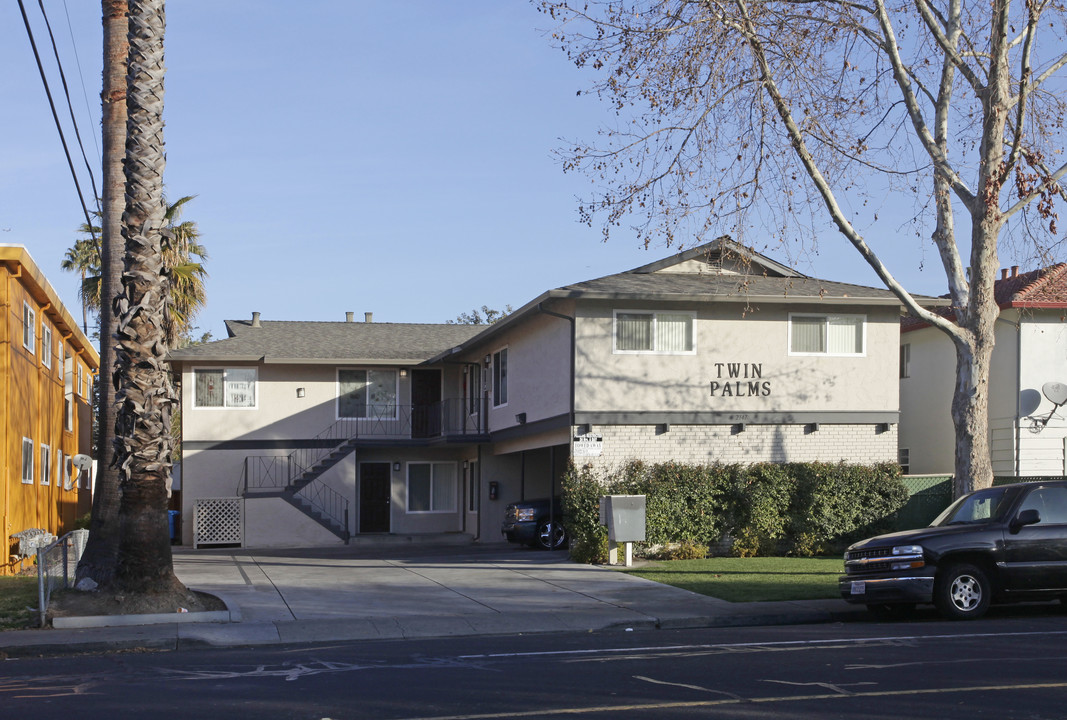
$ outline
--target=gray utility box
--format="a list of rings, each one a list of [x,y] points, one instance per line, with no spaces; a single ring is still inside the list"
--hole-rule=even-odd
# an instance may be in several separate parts
[[[646,539],[646,495],[614,495],[600,497],[600,523],[607,526],[609,541],[618,543],[641,542]]]

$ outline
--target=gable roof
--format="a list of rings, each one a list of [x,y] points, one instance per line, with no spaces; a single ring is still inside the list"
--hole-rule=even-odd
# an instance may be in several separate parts
[[[269,363],[332,364],[377,364],[412,365],[420,363],[451,347],[462,343],[480,331],[483,327],[457,324],[420,324],[345,322],[261,321],[257,325],[248,320],[227,320],[226,325],[229,338],[172,351],[167,358],[173,362],[231,362],[248,361]]]
[[[1012,308],[1047,309],[1060,309],[1067,308],[1067,263],[1059,263],[1049,267],[1008,276],[1006,269],[1002,273],[1002,278],[994,282],[994,298],[1001,310]],[[910,315],[902,318],[901,326],[902,333],[930,326],[925,322]],[[932,310],[947,318],[955,318],[956,314],[952,307],[946,306]],[[947,294],[940,297],[946,299],[951,297]]]
[[[559,288],[549,292],[550,297],[617,300],[636,299],[696,301],[704,302],[720,300],[735,302],[767,301],[786,302],[802,302],[839,300],[854,304],[900,305],[899,300],[888,290],[809,277],[739,244],[726,237],[721,237],[711,242],[631,270]]]
[[[722,302],[743,303],[809,304],[822,303],[839,307],[865,305],[901,307],[899,299],[886,289],[818,279],[801,274],[724,236],[705,244],[627,271],[550,290],[496,323],[485,328],[462,347],[453,348],[450,352],[455,352],[478,344],[528,315],[539,311],[543,303],[555,299],[626,301]],[[937,298],[920,297],[921,303],[942,304]],[[433,359],[443,358],[445,352]]]

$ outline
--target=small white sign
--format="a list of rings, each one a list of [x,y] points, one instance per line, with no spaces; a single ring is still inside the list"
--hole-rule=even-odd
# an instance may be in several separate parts
[[[865,595],[865,581],[851,581],[851,595]]]
[[[598,457],[602,455],[603,449],[603,437],[598,435],[584,435],[573,437],[573,457]]]

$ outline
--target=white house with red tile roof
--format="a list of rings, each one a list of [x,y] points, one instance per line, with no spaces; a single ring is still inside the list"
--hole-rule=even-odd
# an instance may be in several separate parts
[[[1003,271],[994,288],[1000,309],[990,373],[990,435],[993,469],[995,476],[1067,475],[1067,406],[1058,409],[1042,390],[1050,383],[1067,383],[1067,264],[1061,264],[1020,274],[1017,266]],[[907,474],[952,474],[954,461],[954,433],[950,411],[955,372],[955,355],[951,342],[942,332],[910,317],[902,321],[900,377],[900,460]]]

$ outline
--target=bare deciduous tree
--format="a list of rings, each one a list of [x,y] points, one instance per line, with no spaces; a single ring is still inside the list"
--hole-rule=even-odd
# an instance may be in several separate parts
[[[585,171],[598,185],[597,195],[580,206],[583,220],[603,216],[606,236],[631,217],[644,243],[694,241],[726,230],[747,241],[754,225],[776,242],[815,237],[828,219],[912,314],[946,333],[956,349],[956,378],[951,413],[956,432],[955,493],[990,485],[992,477],[988,440],[988,376],[998,308],[993,293],[1002,242],[1025,240],[1045,260],[1056,232],[1055,198],[1067,198],[1059,181],[1067,170],[1063,157],[1065,5],[1058,0],[970,2],[966,0],[635,0],[572,3],[544,0],[539,7],[559,23],[553,37],[579,67],[597,72],[592,89],[615,108],[617,123],[594,144],[578,143],[562,151],[565,169]],[[945,272],[954,320],[924,309],[898,281],[882,258],[901,237],[900,207],[906,208],[916,231],[932,242]],[[970,225],[957,232],[958,214]]]

